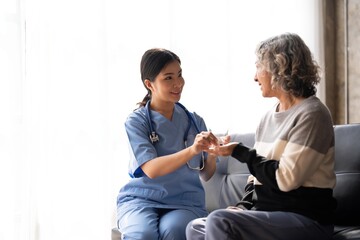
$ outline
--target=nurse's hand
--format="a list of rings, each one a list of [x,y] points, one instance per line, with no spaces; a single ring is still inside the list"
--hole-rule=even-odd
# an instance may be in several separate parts
[[[219,145],[219,143],[217,137],[211,132],[206,132],[204,131],[196,135],[194,142],[194,143],[192,146],[192,148],[194,148],[196,154],[198,154],[202,152],[202,151],[206,151],[212,146]]]

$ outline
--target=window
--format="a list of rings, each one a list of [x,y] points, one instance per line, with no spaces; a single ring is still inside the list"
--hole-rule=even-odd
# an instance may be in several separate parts
[[[180,56],[186,83],[181,101],[189,110],[196,112],[204,118],[209,128],[216,132],[235,131],[254,131],[260,116],[274,103],[274,99],[263,99],[257,85],[253,80],[255,72],[255,47],[258,42],[270,36],[284,32],[295,32],[301,35],[313,51],[317,59],[321,60],[319,14],[321,1],[305,0],[244,1],[230,0],[199,0],[195,1],[153,0],[119,1],[115,0],[71,1],[7,0],[0,3],[0,59],[2,67],[0,71],[1,110],[0,125],[0,157],[2,164],[0,177],[3,196],[0,220],[0,239],[28,240],[53,239],[105,239],[115,224],[115,203],[118,190],[127,180],[128,151],[123,126],[126,117],[146,93],[141,81],[139,69],[140,59],[144,51],[152,47],[162,47],[170,49]]]

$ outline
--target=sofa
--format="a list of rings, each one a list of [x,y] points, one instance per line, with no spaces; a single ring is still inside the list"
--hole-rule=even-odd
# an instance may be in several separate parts
[[[347,124],[345,125],[338,125],[334,126],[335,136],[335,170],[337,179],[337,183],[334,191],[334,195],[337,200],[338,205],[335,214],[335,226],[333,240],[360,240],[360,124]],[[244,190],[249,172],[246,164],[243,164],[231,157],[221,157],[214,175],[208,182],[203,182],[206,194],[206,205],[209,212],[218,209],[236,205],[240,200],[244,194]],[[232,134],[232,140],[241,142],[250,147],[254,145],[254,133],[245,133],[243,134]],[[117,240],[121,239],[121,234],[116,228],[112,228],[112,240]]]

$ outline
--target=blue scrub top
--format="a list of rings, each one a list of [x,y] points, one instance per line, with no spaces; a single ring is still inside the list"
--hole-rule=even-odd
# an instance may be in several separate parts
[[[125,123],[125,127],[128,137],[130,157],[129,166],[129,175],[132,177],[128,183],[120,189],[117,200],[118,206],[118,210],[131,208],[135,208],[136,205],[160,208],[189,209],[201,217],[207,214],[205,207],[205,193],[199,177],[199,171],[191,169],[186,164],[170,174],[152,179],[148,178],[142,171],[140,167],[142,164],[157,157],[175,153],[185,148],[184,136],[190,120],[184,110],[176,104],[175,107],[172,120],[169,120],[159,113],[151,110],[153,128],[159,136],[159,141],[153,144],[149,138],[150,130],[145,107],[140,108],[130,114]],[[188,146],[192,145],[196,135],[198,133],[192,122],[187,137]],[[204,120],[197,114],[193,113],[194,118],[201,132],[207,130]],[[199,167],[201,163],[201,153],[188,162],[193,167]]]

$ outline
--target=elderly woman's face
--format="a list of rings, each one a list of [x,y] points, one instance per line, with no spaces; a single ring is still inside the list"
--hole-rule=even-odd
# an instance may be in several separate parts
[[[262,96],[265,97],[272,97],[274,96],[271,84],[271,74],[265,70],[265,66],[258,62],[256,62],[256,73],[254,79],[259,85],[262,92]]]

